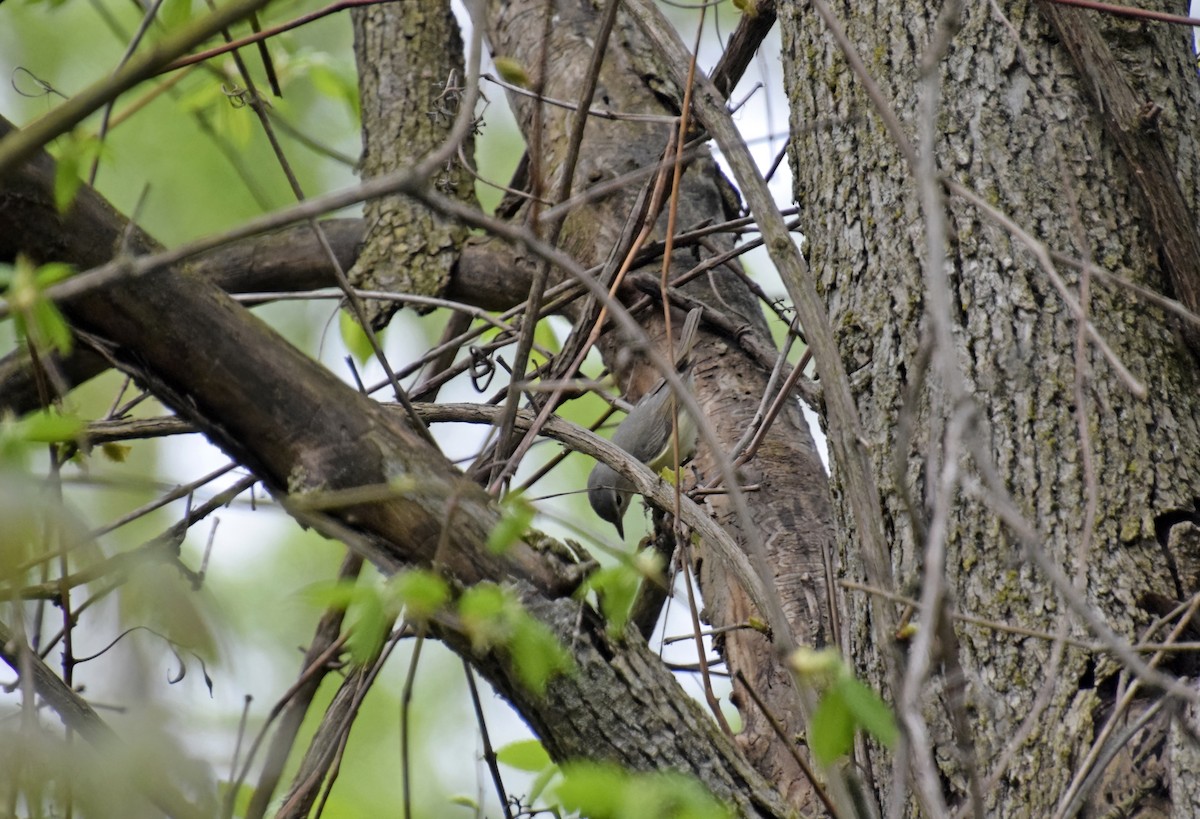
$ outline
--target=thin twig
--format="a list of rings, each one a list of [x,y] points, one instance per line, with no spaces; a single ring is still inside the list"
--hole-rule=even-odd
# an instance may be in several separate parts
[[[483,711],[478,689],[470,663],[464,658],[462,663],[470,694],[477,724],[480,730],[484,753],[484,760],[487,765],[504,813],[505,819],[513,819],[506,788],[503,783],[496,755],[491,743]]]
[[[807,779],[831,817],[838,819],[841,814],[813,770],[797,749],[795,739],[788,736],[783,726],[771,712],[742,672],[738,670],[734,675],[768,722],[782,744],[789,752]]]

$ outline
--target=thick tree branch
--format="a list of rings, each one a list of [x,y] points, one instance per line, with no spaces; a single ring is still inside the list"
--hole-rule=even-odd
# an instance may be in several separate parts
[[[488,581],[518,585],[527,605],[571,646],[583,675],[553,680],[546,698],[535,698],[522,688],[511,658],[501,648],[477,657],[462,638],[447,632],[441,636],[471,659],[540,732],[556,757],[602,756],[639,769],[663,765],[693,772],[746,815],[784,815],[769,787],[727,742],[644,644],[615,644],[585,606],[566,598],[580,581],[580,569],[534,536],[499,557],[484,546],[498,516],[485,492],[464,477],[392,412],[337,380],[319,364],[292,347],[212,283],[173,269],[157,269],[64,297],[58,304],[74,326],[96,338],[108,356],[151,388],[159,398],[259,476],[282,501],[306,519],[329,520],[386,574],[410,565],[436,566],[462,585]],[[651,748],[646,725],[665,726]],[[307,513],[319,499],[320,516]],[[345,504],[328,504],[339,498],[354,498]],[[573,633],[582,621],[587,635]]]

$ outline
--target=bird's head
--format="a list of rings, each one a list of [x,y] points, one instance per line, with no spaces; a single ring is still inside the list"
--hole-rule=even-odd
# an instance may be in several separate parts
[[[588,478],[588,496],[590,504],[598,516],[614,525],[620,537],[624,540],[623,519],[630,502],[633,489],[630,482],[604,463],[597,463]]]

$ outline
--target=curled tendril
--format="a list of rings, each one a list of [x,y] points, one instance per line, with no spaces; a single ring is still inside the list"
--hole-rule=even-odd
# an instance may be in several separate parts
[[[48,82],[40,78],[23,66],[18,66],[13,69],[10,85],[17,94],[24,97],[33,98],[55,95],[67,100],[66,95],[62,94]],[[26,91],[21,89],[18,84],[19,76],[24,76],[37,86],[37,91]]]
[[[123,631],[102,649],[88,656],[75,658],[75,664],[79,665],[90,661],[104,655],[126,636],[135,631],[145,631],[161,639],[167,643],[179,664],[179,669],[177,673],[168,672],[167,678],[168,684],[174,685],[183,680],[187,672],[187,665],[177,643],[170,638],[147,626],[133,626]],[[199,664],[211,698],[213,694],[213,681],[207,670],[205,662],[195,651],[186,650]]]
[[[488,389],[495,375],[496,369],[496,364],[491,354],[476,346],[469,346],[469,352],[471,359],[470,375],[474,389],[481,394]]]

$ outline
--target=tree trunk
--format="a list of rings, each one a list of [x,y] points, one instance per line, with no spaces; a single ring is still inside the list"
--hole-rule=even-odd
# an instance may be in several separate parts
[[[1083,586],[1085,599],[1125,641],[1165,641],[1179,617],[1153,633],[1147,627],[1197,590],[1195,523],[1200,432],[1195,362],[1175,321],[1150,300],[1065,261],[1049,272],[1015,233],[951,188],[945,202],[954,355],[978,412],[977,434],[1019,509],[1036,528],[1044,555]],[[1035,3],[966,3],[945,57],[937,66],[942,84],[936,121],[936,167],[1052,249],[1158,293],[1187,297],[1187,254],[1165,254],[1173,229],[1195,237],[1194,217],[1174,228],[1158,215],[1181,203],[1197,214],[1198,87],[1189,30]],[[1176,815],[1191,815],[1193,803],[1182,788],[1197,775],[1194,748],[1165,740],[1169,708],[1123,741],[1120,734],[1162,694],[1145,695],[1119,716],[1108,745],[1116,754],[1084,764],[1126,678],[1112,652],[1086,647],[1098,638],[1066,604],[1061,589],[1023,555],[1019,541],[997,518],[991,493],[968,480],[954,498],[946,533],[946,581],[953,611],[997,625],[956,619],[937,656],[943,672],[924,686],[923,710],[934,744],[940,790],[951,804],[965,802],[974,759],[988,816],[1100,815],[1113,804],[1145,817],[1176,799]],[[825,23],[806,6],[787,4],[781,10],[785,75],[792,116],[792,160],[810,260],[839,336],[879,483],[899,589],[880,590],[919,596],[940,458],[956,458],[973,475],[979,462],[942,449],[950,414],[938,411],[946,385],[926,365],[929,298],[922,276],[927,224],[914,174]],[[891,2],[838,4],[835,13],[911,140],[919,131],[919,68],[937,29],[937,4]],[[879,688],[891,688],[869,630],[872,609],[896,604],[876,593],[854,590],[848,595],[849,655]],[[1116,123],[1113,106],[1096,102],[1116,76],[1162,111]],[[1099,75],[1063,42],[1088,29],[1111,49],[1113,76]],[[1131,378],[1123,377],[1092,339],[1077,343],[1081,326],[1050,277],[1058,274]],[[1172,163],[1177,203],[1137,165],[1156,151]],[[864,571],[850,527],[840,526],[838,546],[847,581],[863,582]],[[888,805],[891,759],[872,753],[869,765]],[[832,482],[836,519],[849,520],[834,462]],[[961,663],[966,699],[959,704],[952,671]],[[1085,788],[1070,786],[1093,769],[1104,772]],[[1054,642],[1061,629],[1083,644]],[[1131,133],[1137,150],[1121,152]]]
[[[832,553],[832,527],[826,476],[799,406],[789,401],[754,457],[739,473],[742,484],[756,487],[747,497],[752,521],[740,521],[723,495],[711,496],[708,504],[717,520],[744,544],[746,524],[756,527],[768,550],[768,561],[793,634],[805,643],[822,646],[837,640],[831,632],[828,561]],[[736,267],[724,264],[678,289],[705,306],[706,316],[721,317],[738,332],[722,334],[708,323],[697,346],[695,393],[727,453],[750,427],[766,393],[773,357],[765,361],[749,351],[765,348],[774,353],[760,304]],[[548,5],[542,0],[491,3],[488,39],[495,55],[515,60],[549,99],[576,101],[597,35],[601,3],[573,0],[553,4],[555,16],[547,41],[541,36]],[[742,671],[790,738],[803,734],[803,723],[790,677],[780,665],[769,640],[753,629],[737,628],[766,613],[755,611],[730,568],[700,545],[693,558],[704,596],[706,618],[715,629],[734,628],[715,641],[731,671]],[[596,106],[618,112],[669,115],[678,112],[682,97],[661,57],[622,13],[602,64]],[[671,133],[669,124],[590,119],[572,186],[576,192],[660,162]],[[736,739],[750,760],[796,806],[813,808],[811,786],[761,710],[754,706],[738,681],[733,694],[746,726]],[[632,183],[599,201],[575,207],[566,219],[560,244],[585,266],[603,262],[619,238],[643,183]],[[736,217],[736,196],[706,153],[690,163],[680,183],[678,230]],[[542,190],[553,190],[566,150],[573,112],[543,105],[541,125],[535,123],[534,104],[527,95],[509,95],[528,144],[544,146],[530,167],[543,170]],[[635,401],[658,376],[639,357],[628,355],[629,340],[611,331],[599,341],[605,360],[630,399]],[[709,245],[675,249],[671,275],[680,274],[733,246],[728,237],[717,235]],[[655,305],[636,315],[654,338],[661,337],[661,307]],[[702,449],[695,462],[704,479],[716,475],[713,457]],[[660,262],[653,262],[645,272],[657,280]],[[659,239],[665,231],[665,214],[652,238]],[[626,291],[626,304],[637,295]]]

